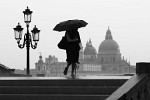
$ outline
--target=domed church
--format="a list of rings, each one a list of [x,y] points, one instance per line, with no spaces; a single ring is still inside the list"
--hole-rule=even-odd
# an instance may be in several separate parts
[[[83,47],[81,48],[80,53],[80,61],[83,66],[82,65],[83,69],[83,72],[86,68],[86,70],[89,69],[89,71],[93,71],[93,69],[97,70],[98,69],[99,69],[99,71],[106,73],[108,72],[109,73],[124,73],[128,72],[128,69],[130,65],[130,61],[129,63],[128,61],[123,58],[125,57],[121,57],[120,49],[118,43],[114,40],[113,39],[112,34],[109,28],[108,26],[108,30],[106,32],[105,40],[102,41],[98,49],[98,53],[97,50],[96,51],[95,47],[93,47],[91,39],[86,43],[86,46],[83,51]],[[96,68],[92,68],[93,67],[94,67],[94,66],[98,68]],[[90,68],[88,67],[92,67]]]

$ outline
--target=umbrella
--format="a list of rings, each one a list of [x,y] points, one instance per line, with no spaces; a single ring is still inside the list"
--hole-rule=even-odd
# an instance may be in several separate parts
[[[61,22],[55,26],[53,30],[58,31],[62,31],[71,30],[83,27],[85,27],[88,23],[83,20],[80,20],[76,19],[74,20],[69,20]]]

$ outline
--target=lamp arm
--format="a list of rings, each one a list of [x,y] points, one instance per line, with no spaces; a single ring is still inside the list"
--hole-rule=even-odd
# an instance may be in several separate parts
[[[32,38],[30,34],[31,43],[31,47],[34,49],[38,48],[37,47],[37,43],[36,41],[34,45],[33,45],[32,41],[33,43]]]
[[[24,35],[24,37],[23,44],[20,44],[20,40],[17,41],[18,45],[18,47],[22,49],[23,48],[24,48],[26,40],[26,35]]]

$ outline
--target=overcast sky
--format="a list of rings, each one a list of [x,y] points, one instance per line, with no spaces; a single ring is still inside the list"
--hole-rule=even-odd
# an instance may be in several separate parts
[[[31,68],[35,68],[35,62],[37,62],[39,56],[39,52],[41,52],[44,59],[50,55],[54,55],[58,57],[59,61],[65,61],[66,57],[65,51],[58,49],[57,45],[61,38],[64,34],[64,32],[59,32],[53,31],[54,26],[60,22],[70,19],[81,19],[85,20],[88,24],[86,27],[78,29],[80,33],[83,46],[84,48],[86,43],[90,37],[94,47],[98,50],[100,43],[105,39],[105,35],[109,25],[113,38],[118,44],[122,55],[129,60],[130,59],[132,65],[134,65],[138,62],[150,62],[150,0],[0,0],[0,23],[0,41],[1,39],[0,46],[1,44],[0,51],[0,63],[1,63],[11,68],[23,69],[26,68],[26,48],[22,49],[18,48],[17,42],[14,38],[14,32],[13,28],[17,26],[18,21],[24,29],[24,34],[26,31],[26,24],[24,23],[23,14],[22,12],[29,6],[29,7],[33,12],[32,20],[29,28],[32,30],[35,24],[41,30],[40,35],[40,41],[38,42],[38,46],[36,50],[30,49],[30,61]]]

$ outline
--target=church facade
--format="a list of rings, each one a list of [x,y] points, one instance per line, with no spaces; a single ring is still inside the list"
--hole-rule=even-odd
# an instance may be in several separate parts
[[[80,65],[79,69],[77,70],[77,74],[80,75],[93,75],[110,74],[122,74],[132,72],[134,72],[134,67],[130,66],[130,62],[129,62],[122,57],[121,54],[119,46],[115,40],[113,39],[112,34],[109,28],[108,29],[106,32],[105,38],[101,43],[99,46],[98,52],[92,44],[92,41],[90,40],[86,43],[86,47],[85,48],[81,47],[79,59]],[[39,61],[35,64],[36,68],[39,72],[41,72],[47,76],[61,76],[63,75],[63,71],[66,66],[66,62],[59,62],[57,58],[49,56],[49,58],[46,58],[45,62],[43,62],[42,58],[40,55]]]

